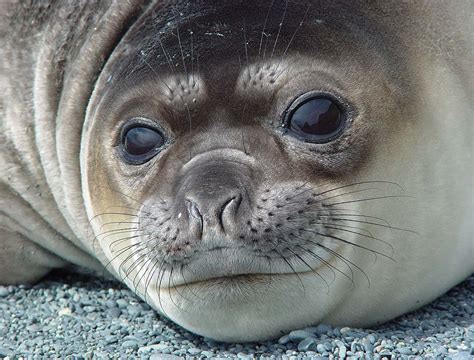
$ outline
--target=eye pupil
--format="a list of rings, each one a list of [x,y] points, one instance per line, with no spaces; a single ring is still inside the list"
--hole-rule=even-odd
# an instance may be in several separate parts
[[[160,131],[144,126],[137,126],[129,129],[123,135],[121,148],[123,157],[130,163],[139,164],[143,163],[149,160],[159,152],[161,147],[164,145],[165,141],[164,137]]]
[[[154,149],[157,146],[161,146],[163,142],[163,138],[158,132],[148,128],[144,127],[136,127],[127,131],[124,140],[124,147],[127,152],[132,155],[142,155],[147,153]]]
[[[330,99],[322,97],[314,97],[296,105],[290,113],[288,120],[288,127],[292,132],[305,140],[317,142],[324,142],[331,141],[340,131],[344,124],[343,115],[338,105]]]

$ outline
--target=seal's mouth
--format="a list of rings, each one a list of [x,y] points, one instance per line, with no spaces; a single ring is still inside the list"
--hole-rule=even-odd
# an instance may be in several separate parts
[[[190,282],[176,286],[178,288],[183,288],[189,286],[220,285],[254,284],[261,283],[265,282],[266,283],[270,281],[272,276],[278,276],[283,274],[259,274],[253,273],[251,274],[245,274],[226,276],[222,276],[214,277],[202,280]]]
[[[298,258],[285,258],[279,257],[273,258],[258,256],[244,248],[216,247],[204,252],[185,265],[181,264],[171,265],[160,273],[160,289],[179,289],[189,287],[221,287],[236,285],[249,286],[270,284],[275,280],[298,278],[301,274],[312,273],[316,276],[321,267],[330,266],[333,259],[329,257],[322,262],[315,261],[308,258],[303,262]]]
[[[195,287],[215,285],[215,286],[238,285],[254,285],[258,284],[271,283],[273,279],[281,279],[281,277],[291,277],[313,272],[318,272],[319,268],[328,264],[331,259],[327,258],[325,263],[321,263],[306,261],[306,263],[298,262],[299,259],[265,258],[257,256],[241,249],[231,248],[220,248],[213,249],[202,254],[182,268],[175,267],[164,272],[162,284],[169,284],[163,288],[179,288],[191,286]]]

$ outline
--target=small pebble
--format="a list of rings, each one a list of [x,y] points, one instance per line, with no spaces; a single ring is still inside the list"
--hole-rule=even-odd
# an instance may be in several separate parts
[[[138,343],[135,341],[131,340],[127,340],[122,343],[122,347],[127,348],[131,348],[135,350],[138,349]]]
[[[317,348],[316,340],[313,338],[306,338],[299,342],[298,347],[298,351],[304,351],[313,350]]]
[[[192,355],[196,355],[200,353],[201,353],[201,349],[197,348],[190,348],[186,350],[188,351],[187,352]]]
[[[140,314],[142,310],[141,307],[140,307],[136,305],[130,305],[128,306],[127,307],[127,312],[132,316]]]
[[[335,340],[335,343],[338,349],[338,354],[339,358],[345,359],[346,355],[346,351],[347,351],[346,347],[343,342],[339,340]]]
[[[408,347],[401,347],[397,349],[398,353],[402,354],[403,355],[412,355],[413,353],[413,351]]]
[[[112,299],[109,299],[105,301],[105,305],[109,308],[114,308],[118,306],[116,301]]]
[[[72,314],[72,310],[70,308],[66,307],[67,308],[63,308],[58,311],[58,315],[61,316],[68,316]]]
[[[151,360],[179,360],[184,359],[184,357],[176,356],[178,355],[166,354],[154,353],[148,358]]]
[[[121,310],[118,308],[110,308],[112,309],[108,309],[107,312],[112,318],[118,318],[121,314]]]
[[[298,342],[306,338],[310,337],[314,337],[315,336],[311,333],[303,330],[296,330],[289,333],[289,339],[294,342]]]
[[[118,307],[122,309],[122,308],[126,308],[129,305],[127,301],[123,299],[120,299],[116,300],[116,303]]]
[[[3,286],[0,286],[0,298],[6,297],[8,294],[9,296],[9,292],[7,288]]]
[[[284,345],[291,341],[290,337],[288,336],[290,335],[285,335],[281,337],[280,337],[278,341],[278,343]]]
[[[321,354],[327,351],[324,345],[325,344],[318,344],[316,348],[318,352],[319,353]]]
[[[97,311],[95,310],[97,309],[93,306],[86,306],[83,308],[85,312],[90,313]]]

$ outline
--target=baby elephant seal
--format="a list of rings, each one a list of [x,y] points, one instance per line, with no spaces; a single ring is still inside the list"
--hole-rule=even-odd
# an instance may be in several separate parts
[[[380,2],[278,0],[120,1],[107,0],[32,2],[12,0],[0,3],[0,284],[37,281],[54,268],[82,269],[115,276],[159,312],[190,331],[222,341],[259,341],[274,338],[294,329],[322,323],[338,326],[373,326],[425,305],[473,273],[473,124],[472,113],[474,33],[470,30],[474,1]]]

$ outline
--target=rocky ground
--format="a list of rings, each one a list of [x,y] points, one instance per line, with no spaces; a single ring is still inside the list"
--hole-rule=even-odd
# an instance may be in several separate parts
[[[376,329],[333,328],[325,325],[294,331],[273,342],[242,344],[219,343],[190,333],[159,316],[129,290],[116,282],[82,276],[55,272],[39,285],[0,287],[0,358],[13,359],[24,357],[34,359],[53,358],[80,359],[134,358],[145,359],[215,358],[266,359],[317,359],[321,358],[382,359],[398,358],[405,359],[423,359],[429,357],[443,359],[474,359],[474,275],[433,303],[420,310],[399,318]]]

